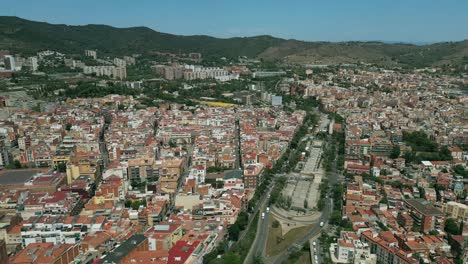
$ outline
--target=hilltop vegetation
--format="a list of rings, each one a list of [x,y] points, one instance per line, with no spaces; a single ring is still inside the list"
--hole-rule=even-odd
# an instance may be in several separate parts
[[[309,42],[277,38],[269,36],[242,37],[223,39],[200,35],[194,36],[181,36],[158,32],[146,27],[118,28],[102,25],[69,26],[30,21],[15,17],[2,16],[0,20],[0,49],[6,49],[16,53],[32,54],[40,50],[51,49],[71,54],[82,54],[84,49],[97,49],[101,55],[128,55],[134,53],[150,53],[154,51],[171,52],[200,52],[207,56],[218,56],[231,57],[246,56],[269,60],[285,59],[291,62],[324,64],[333,63],[355,63],[359,62],[408,67],[425,67],[439,65],[449,65],[461,68],[468,63],[468,41],[443,43],[421,46],[406,44],[387,44],[379,42],[341,42],[337,43],[323,42]]]
[[[157,32],[146,27],[118,28],[102,25],[71,26],[65,25],[56,25],[40,22],[29,21],[20,18],[2,16],[0,20],[0,49],[6,49],[16,52],[34,53],[41,50],[50,49],[68,53],[82,54],[85,49],[97,49],[101,54],[114,55],[128,55],[134,53],[140,53],[156,51],[171,52],[197,52],[222,56],[244,56],[255,57],[262,51],[271,46],[277,45],[284,40],[267,36],[261,36],[249,38],[240,38],[222,39],[205,36],[180,36]]]

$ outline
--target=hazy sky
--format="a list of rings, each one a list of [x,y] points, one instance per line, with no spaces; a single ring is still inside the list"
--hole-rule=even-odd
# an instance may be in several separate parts
[[[79,25],[88,24],[106,24],[118,27],[146,26],[162,32],[187,35],[201,34],[222,37],[262,35],[266,34],[284,38],[291,38],[314,41],[372,40],[415,42],[454,41],[468,39],[468,0],[390,0],[386,1],[376,0],[281,0],[239,0],[235,1],[215,0],[79,0],[10,0],[1,2],[0,15],[18,16],[27,19],[55,23]]]

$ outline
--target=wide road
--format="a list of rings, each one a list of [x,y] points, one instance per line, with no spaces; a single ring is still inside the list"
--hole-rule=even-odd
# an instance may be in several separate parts
[[[244,261],[244,263],[253,263],[254,257],[258,255],[261,256],[264,254],[266,243],[268,236],[268,220],[271,213],[265,213],[265,217],[263,220],[261,217],[261,213],[266,211],[266,207],[268,206],[268,197],[274,187],[273,183],[265,195],[262,198],[261,202],[257,206],[253,214],[254,216],[259,211],[259,215],[258,222],[256,236]],[[249,227],[245,229],[247,231]],[[238,240],[242,240],[242,236],[241,238]]]
[[[316,237],[320,234],[322,230],[327,230],[327,225],[332,211],[333,201],[329,198],[325,200],[325,205],[321,213],[321,217],[316,221],[308,232],[298,239],[286,250],[275,256],[271,257],[266,260],[266,263],[280,264],[287,260],[289,256],[295,249],[293,245],[298,245],[302,246],[312,238]],[[245,260],[244,259],[244,264],[252,264],[255,256],[265,256],[265,250],[268,237],[268,219],[271,213],[267,213],[264,220],[259,217],[258,227],[255,239]],[[339,175],[336,169],[337,165],[335,159],[332,166],[332,172],[327,173],[330,190],[338,181]],[[257,209],[261,209],[260,212],[265,212],[266,206],[266,200],[264,195],[261,205]],[[320,222],[324,222],[325,226],[320,228]],[[328,141],[329,143],[331,140],[331,136],[329,135]],[[270,193],[271,189],[267,192]]]
[[[325,205],[322,211],[322,214],[319,221],[303,236],[300,239],[296,240],[294,244],[302,246],[308,241],[313,238],[319,235],[322,229],[327,230],[327,224],[330,217],[332,211],[333,203],[332,199],[329,198],[325,200]],[[280,264],[287,260],[290,254],[294,249],[291,245],[288,250],[284,251],[280,254],[269,259],[268,263]],[[328,173],[329,177],[328,176],[329,187],[332,188],[338,181],[339,175],[336,170],[337,164],[335,159],[332,167],[332,171]],[[320,223],[322,221],[325,223],[325,227],[320,227]],[[328,142],[330,142],[330,135]]]
[[[326,226],[322,227],[320,227],[320,222],[322,221],[325,223],[327,223],[330,216],[331,211],[329,200],[327,200],[327,204],[322,212],[322,215],[318,223],[314,224],[312,228],[304,235],[300,238],[301,239],[296,240],[294,244],[302,246],[308,241],[312,238],[313,238],[319,235],[322,230],[326,228]],[[289,254],[298,249],[295,249],[294,246],[290,246],[286,251],[284,251],[280,254],[272,258],[271,259],[271,263],[280,264],[287,260],[289,256]]]
[[[267,238],[268,238],[269,226],[269,218],[271,213],[266,213],[266,209],[267,208],[263,207],[260,212],[264,212],[265,214],[265,218],[263,219],[259,218],[259,222],[258,224],[256,242],[255,240],[253,244],[251,250],[253,252],[254,256],[263,256],[266,248]]]

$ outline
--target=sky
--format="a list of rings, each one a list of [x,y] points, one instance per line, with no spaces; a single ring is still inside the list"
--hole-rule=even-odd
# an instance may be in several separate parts
[[[44,0],[15,0],[3,2],[0,6],[0,15],[15,16],[31,20],[59,24],[79,25],[92,24],[103,24],[119,27],[146,26],[157,31],[182,35],[208,35],[222,38],[267,35],[289,39],[291,38],[309,41],[393,41],[419,43],[425,43],[447,41],[457,41],[468,39],[468,1],[464,0],[294,0],[240,0],[234,1],[218,0]]]

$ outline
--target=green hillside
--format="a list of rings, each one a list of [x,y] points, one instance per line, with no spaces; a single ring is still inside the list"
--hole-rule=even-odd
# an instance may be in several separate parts
[[[448,43],[440,43],[422,46],[406,44],[386,44],[379,42],[342,42],[338,43],[322,42],[309,42],[276,38],[269,36],[263,36],[223,39],[200,35],[192,36],[181,36],[157,32],[146,27],[118,28],[102,25],[69,26],[30,21],[15,17],[0,16],[0,49],[7,49],[14,53],[18,52],[28,54],[32,54],[41,50],[50,49],[68,53],[82,54],[84,49],[98,49],[100,54],[115,55],[126,55],[134,53],[144,53],[153,51],[176,52],[200,52],[205,55],[212,55],[230,57],[244,56],[255,57],[269,60],[286,59],[292,62],[311,63],[348,63],[365,62],[389,65],[396,65],[418,67],[446,64],[460,65],[468,63],[468,41]]]
[[[102,25],[71,26],[65,25],[54,25],[46,23],[29,21],[15,17],[8,17],[2,16],[0,20],[0,48],[14,51],[31,53],[46,49],[51,49],[71,53],[82,53],[84,49],[97,49],[102,53],[119,55],[135,53],[142,53],[152,51],[179,52],[201,52],[205,54],[218,54],[224,56],[237,56],[242,55],[254,57],[269,47],[277,45],[285,40],[266,36],[260,36],[249,38],[238,38],[222,39],[205,36],[180,36],[157,32],[146,27],[118,28]]]

